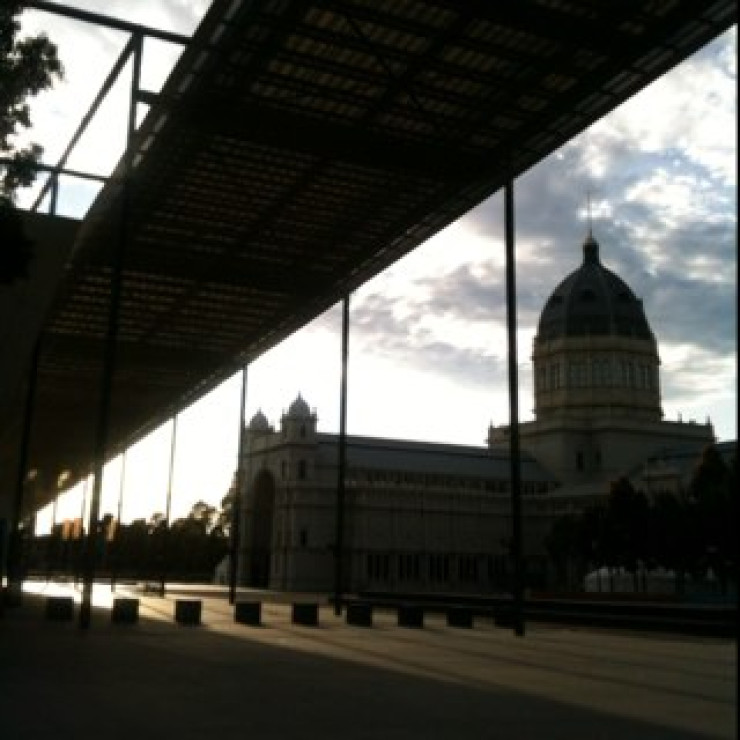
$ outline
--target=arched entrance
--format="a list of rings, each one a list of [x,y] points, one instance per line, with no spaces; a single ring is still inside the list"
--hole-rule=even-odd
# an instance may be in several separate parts
[[[271,559],[275,487],[274,478],[269,471],[263,470],[256,476],[253,486],[253,502],[251,514],[251,538],[249,550],[249,581],[250,585],[263,588],[269,586]]]

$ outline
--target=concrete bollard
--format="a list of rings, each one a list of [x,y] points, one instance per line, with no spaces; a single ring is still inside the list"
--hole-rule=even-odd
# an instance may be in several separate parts
[[[372,627],[372,605],[359,603],[351,603],[346,605],[346,623],[350,625],[368,627]]]
[[[2,613],[3,606],[14,607],[22,606],[23,596],[22,583],[16,582],[10,582],[4,589],[0,589],[0,613]]]
[[[473,614],[471,609],[464,607],[450,607],[447,611],[447,625],[451,627],[464,628],[473,628]]]
[[[424,611],[422,606],[410,604],[398,605],[397,618],[398,627],[415,628],[423,628],[424,624]]]
[[[292,608],[292,623],[305,626],[318,626],[318,603],[293,603]]]
[[[503,606],[495,608],[493,617],[495,626],[499,627],[510,628],[514,628],[514,611],[512,607],[508,606]]]
[[[118,597],[114,599],[111,614],[111,619],[112,623],[123,624],[132,624],[138,622],[139,612],[139,599]]]
[[[48,596],[46,600],[45,612],[46,618],[52,621],[71,621],[74,616],[74,599],[70,596]]]
[[[240,623],[258,627],[261,623],[261,602],[257,601],[240,601],[235,603],[234,614],[234,621]]]
[[[175,620],[178,624],[195,626],[200,624],[201,620],[202,604],[202,600],[196,600],[178,599],[175,603]]]

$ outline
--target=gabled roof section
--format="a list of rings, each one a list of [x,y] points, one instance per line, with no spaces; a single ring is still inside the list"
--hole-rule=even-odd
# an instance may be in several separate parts
[[[511,464],[508,452],[472,446],[355,436],[347,436],[347,464],[349,469],[365,473],[376,471],[391,475],[409,473],[436,476],[449,476],[468,481],[479,480],[510,481]],[[521,455],[523,479],[528,483],[546,483],[553,489],[557,481],[525,450]],[[319,437],[319,458],[322,464],[330,467],[336,465],[339,440],[337,435],[321,433]]]

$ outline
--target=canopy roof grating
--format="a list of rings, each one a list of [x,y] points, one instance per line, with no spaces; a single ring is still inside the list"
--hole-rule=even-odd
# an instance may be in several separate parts
[[[479,0],[215,0],[137,133],[129,197],[124,199],[119,168],[104,187],[80,227],[43,328],[30,460],[41,484],[38,504],[50,496],[59,471],[87,472],[90,467],[114,248],[124,228],[126,245],[109,451],[111,456],[313,318],[550,153],[737,21],[731,0],[668,0],[610,3],[593,0],[524,0],[512,4]],[[23,408],[22,384],[8,380],[0,438],[1,487],[13,488]]]

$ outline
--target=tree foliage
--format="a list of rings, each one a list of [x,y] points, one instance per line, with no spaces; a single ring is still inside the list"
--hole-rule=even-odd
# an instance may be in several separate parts
[[[23,232],[22,224],[14,205],[17,188],[31,185],[35,176],[35,165],[40,159],[42,148],[34,143],[22,147],[17,145],[16,137],[31,126],[29,98],[50,87],[55,79],[62,78],[62,66],[58,58],[56,47],[44,33],[33,37],[17,38],[20,27],[18,17],[24,4],[13,0],[3,0],[0,10],[0,284],[9,284],[22,277],[27,277],[29,264],[32,254],[30,242]]]
[[[116,524],[111,513],[101,517],[101,530],[107,535],[102,539],[106,546],[99,554],[98,573],[108,572],[120,578],[143,580],[151,580],[210,581],[216,566],[228,552],[228,540],[218,523],[223,516],[223,512],[201,500],[193,505],[189,514],[168,524],[166,516],[160,512],[153,513],[148,520],[139,519],[127,524]],[[79,568],[84,545],[82,533],[73,534],[71,528],[59,523],[50,536],[37,538],[31,567],[39,571],[70,574]]]
[[[578,516],[571,515],[556,520],[547,541],[548,550],[560,582],[566,583],[565,573],[575,568],[581,578],[589,569],[620,568],[637,576],[640,564],[649,570],[658,567],[674,571],[681,581],[686,573],[700,578],[711,570],[724,586],[736,576],[738,563],[737,523],[738,519],[737,466],[736,456],[728,465],[714,446],[708,446],[704,451],[684,495],[662,493],[649,498],[624,477],[612,483],[606,504],[589,507]]]

